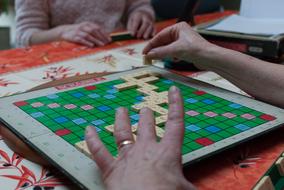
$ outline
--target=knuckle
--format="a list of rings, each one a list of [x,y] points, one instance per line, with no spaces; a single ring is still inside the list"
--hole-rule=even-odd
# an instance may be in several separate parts
[[[74,32],[75,36],[80,36],[81,30],[79,29]]]
[[[150,120],[143,120],[145,121],[141,121],[141,124],[146,126],[149,127],[153,125],[153,122]]]
[[[176,111],[172,111],[172,112],[169,116],[168,121],[178,123],[183,122],[183,118],[181,114],[180,113]]]
[[[81,39],[79,36],[75,36],[74,39],[74,40],[78,42],[82,40]]]
[[[124,139],[122,138],[127,138],[129,135],[130,134],[128,130],[126,129],[116,129],[115,132],[118,137]]]
[[[80,35],[84,38],[87,38],[89,35],[87,33],[83,33]]]
[[[93,155],[94,153],[94,155],[97,154],[98,154],[103,151],[103,147],[101,146],[97,143],[92,143],[94,144],[91,144],[89,148]]]

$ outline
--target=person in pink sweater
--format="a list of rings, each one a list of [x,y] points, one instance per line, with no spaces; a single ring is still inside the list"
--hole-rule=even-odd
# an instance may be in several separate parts
[[[155,19],[154,12],[150,4],[150,0],[70,0],[66,1],[62,0],[16,0],[16,14],[17,46],[21,47],[50,42],[60,40],[64,40],[92,47],[105,45],[111,42],[110,33],[117,30],[126,29],[135,37],[147,39],[153,36],[155,31],[154,26],[154,21]]]

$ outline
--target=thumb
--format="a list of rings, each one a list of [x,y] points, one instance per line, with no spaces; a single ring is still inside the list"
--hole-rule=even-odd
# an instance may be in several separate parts
[[[149,52],[148,53],[146,56],[147,58],[152,59],[160,59],[169,58],[173,58],[173,57],[180,58],[178,57],[177,57],[178,51],[177,45],[179,45],[175,42],[173,43],[165,46],[161,46],[153,49]]]

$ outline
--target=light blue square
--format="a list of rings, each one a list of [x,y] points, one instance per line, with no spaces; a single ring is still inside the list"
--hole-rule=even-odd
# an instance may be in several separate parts
[[[145,96],[137,96],[135,99],[139,101],[143,101],[144,97]]]
[[[111,94],[108,95],[105,95],[104,98],[109,99],[113,99],[117,97]]]
[[[98,127],[94,127],[96,128],[96,132],[98,132],[98,133],[102,131],[102,129]]]
[[[49,99],[55,99],[59,98],[59,96],[55,94],[51,94],[46,97]]]
[[[239,124],[235,126],[234,127],[242,131],[245,131],[250,129],[250,127],[244,124]]]
[[[136,121],[139,121],[140,116],[138,115],[140,114],[137,114],[130,116],[130,118]]]
[[[86,123],[87,121],[81,118],[76,119],[72,120],[74,123],[78,125]]]
[[[208,126],[210,127],[205,128],[206,130],[212,133],[216,133],[220,131],[221,131],[221,129],[217,127],[213,126]]]
[[[107,93],[112,94],[114,94],[118,92],[116,89],[110,89],[112,90],[108,90]]]
[[[163,80],[163,83],[168,84],[172,84],[175,83],[171,80]]]
[[[96,120],[90,123],[94,124],[93,125],[97,126],[105,124],[106,123],[102,120]]]
[[[195,125],[188,125],[190,126],[186,126],[186,129],[190,131],[195,132],[201,129],[201,128]]]
[[[198,102],[198,100],[191,98],[185,100],[187,101],[185,102],[193,104],[197,102]]]
[[[231,104],[228,106],[236,109],[240,109],[239,108],[243,107],[243,106],[239,104],[234,103],[232,104]]]
[[[37,113],[33,113],[30,115],[34,118],[38,118],[43,116],[45,115],[41,112],[35,112]]]
[[[95,99],[100,97],[101,96],[95,93],[88,95],[90,98]]]

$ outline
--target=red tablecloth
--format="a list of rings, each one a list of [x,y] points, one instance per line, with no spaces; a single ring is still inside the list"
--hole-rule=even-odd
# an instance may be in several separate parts
[[[284,149],[283,128],[268,134],[244,144],[235,148],[213,156],[185,169],[186,176],[200,189],[250,189],[272,164],[279,155]],[[15,72],[25,70],[30,68],[44,65],[84,55],[103,51],[122,46],[142,42],[138,40],[129,40],[131,41],[117,42],[102,48],[88,48],[78,45],[66,42],[57,42],[41,45],[33,46],[29,48],[8,50],[0,52],[0,74],[4,74],[10,72]],[[232,14],[233,12],[229,11],[224,13],[216,13],[203,16],[198,16],[195,18],[197,23],[200,23]],[[176,20],[173,20],[157,24],[158,31],[167,26],[173,24]],[[189,74],[183,72],[180,74]]]

